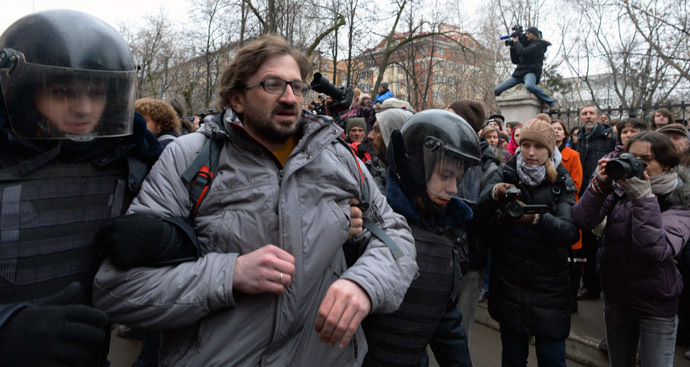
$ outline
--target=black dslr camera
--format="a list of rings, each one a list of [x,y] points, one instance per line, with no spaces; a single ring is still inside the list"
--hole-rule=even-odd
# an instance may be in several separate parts
[[[312,81],[310,85],[313,90],[320,93],[323,93],[331,97],[334,101],[334,103],[329,103],[329,109],[335,121],[339,122],[341,115],[350,107],[354,95],[354,91],[352,87],[343,87],[345,86],[338,87],[333,84],[324,76],[320,73],[315,73]]]
[[[523,205],[517,202],[521,194],[521,190],[515,187],[511,187],[506,190],[506,202],[500,210],[502,215],[506,216],[512,219],[516,219],[521,217],[525,214],[539,214],[548,212],[549,207],[543,204]]]
[[[508,46],[512,46],[514,41],[510,38],[516,37],[521,41],[519,42],[523,42],[524,34],[523,29],[521,25],[514,25],[511,29],[513,32],[509,35],[502,36],[498,39],[503,40],[505,40],[505,45]]]
[[[613,180],[617,180],[635,177],[642,179],[644,179],[644,174],[647,164],[631,153],[622,153],[619,157],[611,159],[606,163],[605,169],[606,175]]]

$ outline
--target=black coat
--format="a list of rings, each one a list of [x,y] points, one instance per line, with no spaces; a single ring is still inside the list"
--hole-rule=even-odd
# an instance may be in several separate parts
[[[578,134],[578,142],[575,149],[579,154],[583,170],[583,182],[579,194],[580,198],[584,195],[585,189],[588,187],[592,177],[598,165],[598,160],[615,149],[616,143],[616,138],[612,135],[612,126],[601,124],[597,124],[593,129],[590,134],[586,134],[583,126]]]
[[[501,167],[498,181],[490,183],[491,187],[498,182],[512,183],[522,191],[522,200],[527,204],[547,204],[551,207],[548,213],[541,214],[537,224],[532,226],[509,223],[498,212],[499,206],[491,197],[491,191],[487,191],[478,202],[475,216],[490,224],[492,235],[492,258],[489,300],[489,312],[501,325],[527,334],[554,339],[566,339],[570,329],[570,311],[572,300],[568,261],[568,248],[580,238],[572,219],[571,206],[575,204],[575,186],[563,164],[557,167],[558,178],[553,184],[546,181],[533,189],[522,184],[516,170],[516,156]]]
[[[482,270],[486,266],[490,244],[484,230],[482,230],[482,225],[473,219],[467,227],[468,234],[469,254],[469,270]],[[500,180],[499,175],[499,167],[501,163],[496,158],[490,146],[484,138],[480,138],[482,179],[480,185],[480,197],[486,190],[490,190],[493,186],[491,182],[498,182],[495,180]]]
[[[535,40],[533,41],[527,41],[524,45],[520,42],[514,42],[513,46],[510,48],[511,62],[518,65],[512,75],[514,78],[521,78],[528,73],[534,73],[536,76],[536,84],[539,84],[542,71],[544,55],[550,43],[544,40]]]

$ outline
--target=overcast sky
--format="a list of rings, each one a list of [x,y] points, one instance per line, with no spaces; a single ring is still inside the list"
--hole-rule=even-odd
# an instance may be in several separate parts
[[[82,11],[96,16],[111,24],[114,28],[119,29],[118,25],[124,23],[135,26],[143,22],[144,16],[148,14],[155,14],[161,9],[171,18],[183,22],[189,17],[189,6],[188,0],[56,0],[0,0],[0,34],[11,24],[23,16],[30,14],[34,11],[53,9],[70,9]],[[481,0],[462,0],[463,7],[470,13],[474,13]]]
[[[97,16],[110,24],[117,29],[120,23],[137,24],[142,21],[145,15],[158,12],[162,8],[172,19],[185,19],[188,12],[188,3],[184,0],[96,0],[0,0],[0,34],[15,21],[24,16],[36,11],[52,9],[70,9],[77,10]]]

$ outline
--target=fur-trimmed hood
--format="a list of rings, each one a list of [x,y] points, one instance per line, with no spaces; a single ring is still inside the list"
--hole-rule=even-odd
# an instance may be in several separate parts
[[[674,191],[670,193],[667,199],[671,204],[675,206],[679,206],[685,208],[690,208],[690,168],[686,166],[682,165],[678,165],[674,170],[678,173],[678,185]]]

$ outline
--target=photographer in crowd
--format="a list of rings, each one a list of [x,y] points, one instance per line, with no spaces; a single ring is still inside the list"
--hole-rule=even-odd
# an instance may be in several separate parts
[[[516,26],[510,39],[506,41],[506,45],[510,47],[511,63],[518,65],[511,77],[499,85],[494,90],[495,97],[501,95],[504,91],[513,87],[521,83],[525,83],[525,88],[550,107],[554,107],[556,102],[553,98],[537,86],[540,80],[544,58],[544,54],[551,43],[545,40],[541,39],[541,32],[535,27],[529,27],[526,32],[522,35],[522,27]]]
[[[571,207],[575,202],[576,188],[566,169],[555,156],[556,140],[549,116],[541,114],[522,128],[519,152],[499,169],[499,175],[489,183],[494,188],[483,193],[476,206],[475,214],[477,223],[484,223],[484,231],[492,237],[492,258],[489,300],[489,313],[500,325],[502,345],[502,366],[526,366],[530,336],[535,336],[537,357],[539,366],[566,366],[565,342],[570,330],[571,297],[568,258],[568,247],[579,239],[578,231],[571,218]]]
[[[604,294],[604,314],[610,366],[635,366],[638,352],[641,367],[673,366],[679,298],[682,288],[682,280],[674,259],[690,236],[690,175],[687,169],[673,169],[680,163],[676,149],[668,137],[658,132],[643,132],[632,137],[626,147],[626,153],[615,159],[601,158],[595,175],[581,200],[573,208],[573,216],[576,224],[586,230],[593,228],[607,215],[607,220],[599,256],[601,286]]]

